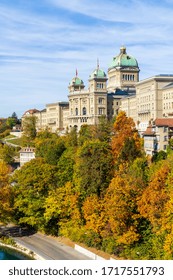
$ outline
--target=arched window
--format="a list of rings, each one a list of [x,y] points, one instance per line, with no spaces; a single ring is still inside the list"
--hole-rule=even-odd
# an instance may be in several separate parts
[[[76,108],[75,110],[75,114],[77,117],[78,113],[78,108]]]
[[[87,111],[86,113],[86,107],[83,107],[82,111],[83,115],[86,115]]]

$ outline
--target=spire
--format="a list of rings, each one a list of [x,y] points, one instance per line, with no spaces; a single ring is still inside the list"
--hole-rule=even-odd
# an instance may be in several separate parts
[[[97,71],[99,68],[99,59],[97,57]]]
[[[76,78],[78,76],[78,72],[76,68]]]

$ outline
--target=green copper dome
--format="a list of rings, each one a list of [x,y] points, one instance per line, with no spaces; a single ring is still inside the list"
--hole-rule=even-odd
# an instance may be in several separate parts
[[[106,78],[106,76],[105,72],[101,69],[97,68],[98,69],[95,69],[89,77],[89,79],[98,78]]]
[[[126,47],[122,46],[120,49],[120,54],[118,56],[114,57],[110,65],[109,64],[109,68],[124,67],[138,67],[138,63],[136,59],[132,56],[128,55],[126,52]]]
[[[76,76],[76,77],[73,78],[69,84],[72,85],[84,85],[84,83],[80,78]]]

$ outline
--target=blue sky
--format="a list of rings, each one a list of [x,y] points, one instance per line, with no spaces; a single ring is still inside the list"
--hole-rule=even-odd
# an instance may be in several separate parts
[[[95,69],[97,62],[97,57],[101,68],[106,72],[113,56],[119,54],[119,47],[124,44],[127,48],[127,53],[134,56],[138,61],[140,69],[140,80],[158,74],[173,74],[173,0],[152,1],[148,0],[35,0],[0,0],[0,113],[0,117],[8,117],[15,111],[19,117],[27,110],[32,108],[43,109],[47,103],[51,103],[59,101],[67,101],[68,89],[69,82],[75,75],[76,69],[78,69],[78,76],[83,79],[87,89],[89,75]]]

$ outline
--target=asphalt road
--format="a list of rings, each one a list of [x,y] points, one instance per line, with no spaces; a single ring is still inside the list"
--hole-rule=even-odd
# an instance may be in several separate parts
[[[22,230],[21,232],[19,227],[12,227],[4,230],[11,236],[16,242],[30,250],[34,252],[46,260],[89,260],[90,258],[78,252],[71,247],[68,246],[62,243],[61,243],[55,238],[38,233],[30,232]]]

